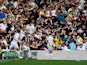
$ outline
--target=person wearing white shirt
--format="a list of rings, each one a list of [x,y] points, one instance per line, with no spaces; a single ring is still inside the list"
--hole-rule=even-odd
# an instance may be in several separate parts
[[[47,48],[44,48],[44,50],[48,53],[46,55],[50,56],[51,55],[52,57],[53,53],[53,48],[52,47],[53,39],[54,39],[52,35],[50,34],[48,34],[47,38],[46,36],[47,44]]]
[[[85,14],[86,17],[87,15],[87,9],[86,9],[84,11],[83,9],[83,13]]]
[[[8,32],[12,33],[15,29],[14,23],[12,21],[10,29],[10,31]]]
[[[41,34],[39,32],[35,32],[34,38],[36,39],[34,40],[41,40]]]
[[[48,44],[49,43],[53,43],[53,39],[54,39],[52,35],[50,33],[47,37]]]
[[[76,41],[76,43],[77,45],[82,44],[82,40],[80,39],[82,39],[78,34]]]
[[[1,44],[5,44],[4,45],[7,50],[9,45],[7,42],[4,36],[3,38],[2,36],[1,40]]]
[[[63,45],[62,43],[61,49],[64,51],[70,51],[70,48],[69,50],[65,43]]]
[[[55,9],[51,11],[53,17],[54,15],[56,17],[57,16],[56,13],[57,13]]]
[[[13,40],[11,42],[10,46],[10,50],[14,50],[18,55],[18,58],[22,59],[23,57],[20,56],[20,51],[21,53],[19,46],[18,45],[18,41],[21,45],[22,42],[19,40],[20,32],[19,30],[16,30],[14,36],[13,35]]]
[[[57,12],[56,8],[53,9],[52,5],[51,8],[52,9],[51,12],[52,16],[56,17],[57,16]]]
[[[47,17],[51,17],[53,12],[52,11],[51,7],[50,6],[48,7],[47,8],[45,15]]]
[[[86,47],[82,44],[79,45],[81,46],[77,46],[77,50],[81,51],[85,51],[86,49]]]
[[[68,9],[68,14],[69,12],[74,10],[74,9],[73,5],[72,7]]]
[[[78,1],[82,4],[85,3],[85,0],[76,0]]]
[[[13,3],[13,4],[15,8],[18,8],[18,6],[20,2],[20,0],[18,0]]]
[[[6,11],[6,8],[3,4],[3,2],[4,1],[0,0],[0,10],[1,10],[5,9]]]
[[[0,23],[0,29],[1,31],[0,32],[5,32],[7,28],[7,24],[4,22],[2,23]]]
[[[33,34],[35,31],[35,27],[33,23],[31,23],[29,24],[31,25],[27,24],[26,29],[30,34]]]
[[[38,8],[37,4],[31,0],[29,0],[28,3],[31,7],[32,5],[32,8],[30,9]]]
[[[20,34],[19,39],[22,40],[25,36],[26,31],[26,27],[25,26],[20,30]]]
[[[85,40],[83,41],[83,45],[87,50],[87,40]]]
[[[6,9],[7,8],[3,5],[4,6],[0,6],[0,10]]]
[[[52,50],[52,46],[53,40],[54,39],[52,35],[50,34],[49,34],[46,39],[47,41],[47,48],[50,50]]]
[[[83,9],[84,7],[85,0],[79,0],[79,3],[78,7],[79,9]]]
[[[13,41],[12,39],[10,46],[10,50],[11,49],[15,48],[13,49],[19,49],[18,44],[19,41],[20,43],[19,37],[20,33],[19,35],[19,31],[15,31],[15,33],[13,37]]]

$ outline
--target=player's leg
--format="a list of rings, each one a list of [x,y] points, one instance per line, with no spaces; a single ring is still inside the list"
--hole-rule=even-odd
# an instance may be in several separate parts
[[[22,58],[20,54],[21,52],[17,43],[16,42],[13,46],[14,50],[18,55],[18,58],[22,59],[23,57]]]

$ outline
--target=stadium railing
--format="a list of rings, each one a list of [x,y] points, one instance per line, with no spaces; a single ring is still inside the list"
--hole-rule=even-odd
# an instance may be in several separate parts
[[[32,59],[43,60],[87,60],[87,51],[61,51],[57,50],[53,51],[53,54],[51,55],[47,52],[43,50],[31,50],[31,57]],[[17,53],[13,52],[4,52],[2,55],[2,59],[19,59],[17,57]],[[22,54],[21,52],[21,56],[24,56],[23,52]]]

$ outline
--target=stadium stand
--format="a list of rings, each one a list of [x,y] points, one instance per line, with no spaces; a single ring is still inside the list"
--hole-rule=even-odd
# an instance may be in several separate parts
[[[7,56],[7,57],[11,54],[14,58],[14,54],[16,56],[18,56],[18,58],[22,58],[20,53],[23,52],[25,52],[25,56],[23,57],[27,58],[27,53],[31,51],[32,50],[44,50],[50,52],[48,53],[52,53],[54,51],[52,50],[71,51],[86,51],[87,49],[87,1],[85,0],[0,0],[0,46],[2,50],[6,50],[5,52],[3,51]],[[14,51],[16,52],[11,52]]]

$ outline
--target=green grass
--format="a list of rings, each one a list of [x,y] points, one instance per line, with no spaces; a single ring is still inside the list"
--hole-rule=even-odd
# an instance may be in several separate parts
[[[68,60],[1,60],[0,63],[0,65],[87,65],[87,61],[82,61]]]

